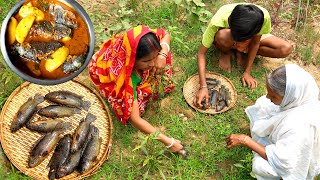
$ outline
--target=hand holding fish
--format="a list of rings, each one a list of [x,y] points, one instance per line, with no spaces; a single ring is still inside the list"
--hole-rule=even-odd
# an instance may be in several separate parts
[[[196,96],[194,100],[194,104],[196,107],[201,108],[203,107],[202,102],[203,101],[205,101],[205,104],[209,105],[207,104],[209,104],[208,101],[209,101],[208,88],[200,88],[197,95]]]

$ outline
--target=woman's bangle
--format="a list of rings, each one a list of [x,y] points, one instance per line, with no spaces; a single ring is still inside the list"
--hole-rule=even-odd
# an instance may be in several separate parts
[[[201,86],[200,89],[207,88],[206,84],[205,86]]]
[[[243,139],[242,144],[245,145],[246,141],[249,136],[247,136]]]
[[[163,56],[167,59],[168,59],[168,55],[163,52],[159,52],[158,55],[162,55]]]
[[[160,47],[162,44],[167,46],[168,52],[170,51],[170,47],[168,43],[164,42],[162,42],[161,44],[160,42]]]
[[[167,148],[171,148],[173,146],[174,142],[175,141],[173,137],[170,139],[172,139],[171,144],[165,147]]]

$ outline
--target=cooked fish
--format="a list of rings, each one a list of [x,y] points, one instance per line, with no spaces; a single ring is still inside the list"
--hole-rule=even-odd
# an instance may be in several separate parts
[[[39,120],[34,122],[30,122],[26,124],[26,127],[31,130],[34,131],[42,133],[46,133],[58,130],[66,129],[70,129],[71,128],[71,124],[69,122],[65,122],[61,120],[55,120],[49,119],[47,120]]]
[[[46,59],[51,55],[54,51],[63,46],[63,43],[51,41],[49,42],[32,41],[29,43],[23,43],[21,44],[17,43],[14,47],[17,53],[18,51],[19,56],[28,60],[33,61],[39,63],[41,60]]]
[[[58,168],[62,166],[65,161],[66,161],[70,154],[70,150],[72,139],[72,135],[70,134],[66,134],[58,143],[52,156],[47,167],[49,168],[49,172],[48,176],[50,180],[55,179]]]
[[[38,23],[33,25],[30,30],[30,35],[35,36],[40,36],[46,38],[52,38],[54,32],[54,28],[52,23],[49,21],[41,21]]]
[[[88,113],[85,119],[82,119],[79,125],[75,131],[73,137],[73,139],[71,147],[71,152],[73,152],[77,151],[82,148],[86,141],[89,133],[90,128],[90,124],[94,121],[96,120],[96,116],[90,113]]]
[[[80,173],[82,174],[92,167],[93,163],[94,163],[98,156],[100,151],[100,147],[102,140],[102,138],[99,138],[99,130],[97,127],[93,126],[91,126],[90,131],[91,137],[85,148],[80,160],[79,166],[78,168]]]
[[[60,135],[64,132],[62,131],[54,131],[49,133],[48,133],[40,138],[35,144],[32,149],[29,158],[28,165],[31,169],[32,168],[40,164],[49,154],[53,150],[60,139],[61,137]]]
[[[52,23],[49,21],[40,21],[39,23],[35,24],[31,27],[30,34],[33,36],[38,36],[50,39],[59,40],[67,37],[71,38],[72,32],[71,28],[68,27],[62,24],[57,24]]]
[[[70,54],[67,58],[66,62],[64,63],[63,72],[67,74],[75,71],[79,69],[80,69],[80,68],[83,64],[85,60],[86,56],[86,53],[85,55],[77,56],[71,56]]]
[[[67,26],[72,28],[76,28],[78,27],[75,14],[72,12],[68,10],[63,9],[61,6],[53,4],[50,4],[49,9],[50,14],[54,16],[54,19],[55,23],[63,24]]]
[[[32,117],[35,113],[37,110],[37,106],[44,101],[44,97],[39,94],[34,94],[36,95],[32,98],[29,98],[19,109],[15,118],[12,123],[10,128],[11,132],[15,132],[25,125]]]
[[[71,116],[75,114],[80,114],[81,112],[81,110],[77,108],[73,107],[70,107],[58,105],[50,105],[48,106],[43,108],[38,111],[38,114],[43,116],[51,118],[55,118],[66,117]]]
[[[55,103],[72,107],[82,108],[86,110],[88,110],[90,106],[90,101],[86,101],[82,100],[83,98],[83,96],[78,95],[69,91],[54,91],[45,95],[45,99]]]

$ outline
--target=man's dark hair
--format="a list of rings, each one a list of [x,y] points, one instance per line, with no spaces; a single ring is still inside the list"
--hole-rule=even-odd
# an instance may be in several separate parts
[[[233,39],[236,41],[241,42],[250,39],[256,35],[261,29],[264,21],[264,15],[261,9],[254,5],[237,5],[232,12],[228,19]]]

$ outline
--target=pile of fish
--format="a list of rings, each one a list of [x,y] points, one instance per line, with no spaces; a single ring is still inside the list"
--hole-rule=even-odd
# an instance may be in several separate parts
[[[28,128],[29,130],[44,134],[43,136],[36,141],[32,147],[28,161],[28,167],[31,168],[35,167],[44,161],[52,151],[53,154],[47,166],[49,170],[48,178],[51,179],[61,178],[72,173],[72,172],[77,171],[82,174],[91,168],[95,162],[100,151],[100,147],[102,139],[99,135],[99,129],[92,124],[96,120],[96,116],[90,113],[87,113],[86,117],[82,119],[72,134],[66,132],[72,129],[70,122],[65,122],[60,118],[69,117],[75,114],[80,114],[82,110],[88,111],[90,106],[90,101],[83,101],[83,97],[69,91],[54,91],[46,94],[44,97],[39,94],[35,94],[35,96],[27,100],[19,109],[11,125],[11,132],[13,133],[24,127]],[[56,103],[44,107],[40,107],[40,104],[46,100],[51,103]],[[41,116],[35,121],[34,121],[36,114]]]
[[[203,105],[201,109],[206,110],[210,108],[216,110],[214,111],[219,112],[222,110],[226,107],[229,107],[231,103],[231,98],[229,89],[223,85],[222,86],[220,80],[212,78],[206,78],[207,88],[208,86],[209,98],[209,104],[206,104],[206,101],[204,100],[200,103]]]

